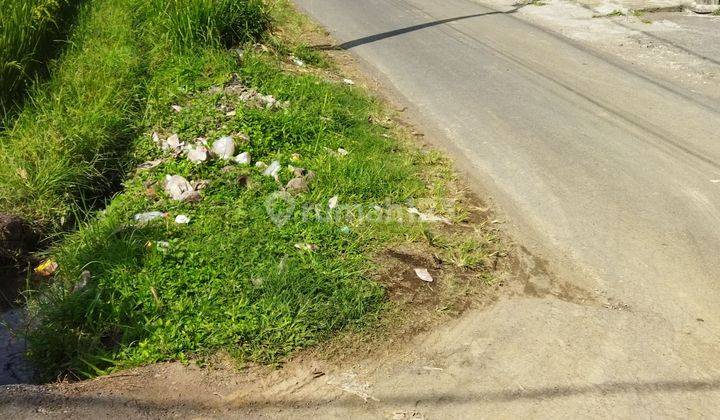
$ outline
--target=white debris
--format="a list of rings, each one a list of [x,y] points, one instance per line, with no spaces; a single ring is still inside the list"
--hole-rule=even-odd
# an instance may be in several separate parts
[[[343,78],[343,83],[349,85],[355,85],[355,82],[353,80],[345,78],[344,80]]]
[[[162,141],[158,133],[157,132],[153,132],[152,135],[152,140],[157,146],[161,146],[162,145]]]
[[[430,273],[429,273],[427,269],[423,268],[415,268],[414,270],[416,275],[423,281],[429,283],[433,282],[434,280]]]
[[[208,151],[206,147],[201,145],[197,145],[191,148],[190,149],[187,154],[187,158],[193,163],[197,164],[202,163],[207,161],[208,157]]]
[[[183,108],[180,106],[176,105],[172,105],[172,109],[176,112],[181,112]]]
[[[262,175],[269,176],[270,176],[277,179],[279,171],[280,171],[281,167],[281,165],[279,161],[273,161],[265,170]]]
[[[178,201],[193,201],[196,199],[195,194],[197,193],[189,182],[184,177],[177,175],[166,175],[165,190],[172,199]]]
[[[710,182],[713,183],[720,183],[720,179],[711,179]]]
[[[137,214],[134,217],[135,222],[139,224],[145,224],[151,221],[165,217],[167,214],[163,212],[155,211],[151,211],[153,212],[149,212]]]
[[[421,221],[426,222],[430,222],[432,223],[439,222],[451,225],[452,223],[450,220],[444,217],[420,212],[417,208],[408,208],[407,210],[409,214],[417,215]]]
[[[305,65],[304,61],[296,57],[292,57],[292,59],[293,63],[299,67],[301,67],[305,66]]]
[[[175,223],[178,224],[188,224],[190,223],[190,219],[188,216],[184,215],[178,215],[175,219]]]
[[[346,149],[342,148],[338,148],[337,153],[341,156],[347,156],[349,153]]]
[[[226,112],[226,114],[225,115],[229,117],[233,117],[237,114],[235,110],[231,110],[233,111]]]
[[[235,157],[235,162],[242,165],[249,165],[251,162],[251,158],[249,153],[248,152],[245,152],[241,153]]]
[[[213,143],[212,147],[212,151],[213,155],[220,159],[225,160],[229,160],[233,158],[235,151],[235,146],[232,137],[224,136],[219,139]]]
[[[169,137],[169,138],[162,142],[162,149],[166,151],[175,152],[180,152],[185,147],[185,143],[180,141],[179,137],[176,133]]]
[[[328,203],[328,207],[331,209],[333,209],[337,207],[339,199],[340,198],[336,195],[329,199]]]
[[[261,161],[257,161],[259,162],[256,162],[255,167],[260,168],[267,168],[267,164]]]

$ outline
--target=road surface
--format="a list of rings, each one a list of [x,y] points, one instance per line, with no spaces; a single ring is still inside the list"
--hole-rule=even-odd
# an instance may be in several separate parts
[[[548,262],[558,277],[610,303],[592,306],[561,299],[520,297],[503,300],[489,311],[475,312],[429,336],[421,343],[419,357],[443,369],[420,375],[410,362],[367,378],[379,402],[351,409],[352,415],[383,416],[398,410],[414,410],[430,418],[505,417],[527,416],[548,418],[598,416],[643,417],[716,417],[720,401],[720,103],[646,74],[517,18],[511,8],[498,11],[469,0],[295,0],[299,7],[323,26],[411,107],[412,113],[457,160],[478,190],[489,193],[508,219],[515,237]],[[352,408],[336,405],[316,412],[320,416],[342,415]]]

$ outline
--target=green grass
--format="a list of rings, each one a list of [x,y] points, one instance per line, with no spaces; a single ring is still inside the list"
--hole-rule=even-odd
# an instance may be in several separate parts
[[[383,136],[386,130],[367,121],[378,109],[374,102],[353,89],[312,76],[292,76],[281,72],[275,59],[247,52],[241,68],[236,69],[246,83],[291,103],[290,109],[277,111],[248,108],[221,93],[196,93],[214,82],[215,73],[202,75],[186,67],[227,69],[216,56],[177,63],[166,71],[178,75],[194,73],[176,88],[188,93],[173,97],[162,109],[177,101],[184,107],[183,112],[158,114],[156,129],[179,133],[184,140],[203,135],[211,139],[231,133],[247,133],[251,140],[241,148],[264,162],[275,159],[317,172],[310,191],[295,197],[294,215],[284,226],[276,226],[267,213],[266,200],[280,189],[277,183],[253,167],[236,167],[228,173],[221,170],[224,164],[217,162],[196,166],[182,159],[171,159],[153,170],[133,177],[105,211],[53,251],[61,266],[60,281],[31,301],[37,327],[29,338],[33,359],[47,372],[65,371],[80,376],[93,376],[109,370],[225,349],[244,360],[274,363],[294,350],[311,345],[341,329],[364,324],[378,314],[384,300],[384,289],[369,277],[371,254],[389,242],[424,235],[418,224],[377,223],[355,220],[302,220],[302,209],[316,204],[324,210],[330,197],[338,195],[342,203],[350,203],[371,209],[375,204],[402,203],[428,193],[419,175],[432,157],[402,150],[395,141]],[[211,180],[201,203],[193,205],[170,202],[163,193],[149,198],[145,187],[156,181],[158,190],[165,174],[180,174],[190,179]],[[168,211],[172,217],[140,227],[131,222],[134,214],[153,210]],[[148,159],[161,155],[146,134],[138,139],[138,155]],[[90,271],[94,279],[80,292],[71,291],[85,269]],[[216,108],[221,103],[237,106],[237,116],[228,117]],[[189,226],[176,226],[171,219],[181,213],[192,219]],[[319,245],[315,252],[299,250],[294,245],[304,243]],[[343,158],[330,151],[344,146],[351,153]],[[242,187],[237,181],[240,176],[250,177],[249,187]],[[291,178],[289,171],[281,172],[282,185]],[[299,163],[290,159],[295,152],[301,156]],[[224,63],[235,63],[229,52]],[[168,242],[167,249],[157,243]]]
[[[373,256],[390,244],[428,240],[426,226],[408,222],[407,203],[423,198],[435,208],[444,208],[438,197],[447,195],[444,179],[427,180],[426,174],[439,166],[448,177],[447,164],[435,154],[409,150],[388,135],[388,130],[374,123],[383,109],[358,89],[310,74],[298,75],[281,71],[290,54],[320,66],[328,66],[324,58],[302,43],[284,44],[280,37],[265,38],[278,49],[263,54],[247,44],[240,62],[236,51],[219,48],[257,35],[267,23],[247,22],[253,14],[237,13],[240,32],[234,33],[190,24],[187,34],[171,31],[184,19],[178,8],[189,11],[186,16],[204,16],[207,9],[223,2],[196,3],[184,1],[143,5],[135,31],[141,34],[141,50],[145,52],[143,117],[135,122],[127,140],[129,161],[166,159],[159,167],[131,175],[109,205],[48,252],[61,266],[53,281],[29,295],[28,306],[33,328],[27,337],[32,361],[47,379],[62,374],[82,378],[163,360],[182,360],[224,349],[243,361],[277,363],[295,350],[320,342],[337,332],[369,325],[379,317],[386,301],[384,286],[373,279]],[[316,172],[309,191],[293,197],[292,202],[271,200],[292,176],[288,169],[281,170],[279,183],[261,174],[261,169],[213,161],[199,166],[163,153],[151,139],[151,132],[176,133],[187,142],[202,136],[212,141],[223,135],[247,134],[250,140],[237,146],[265,163],[275,160]],[[461,268],[479,268],[488,253],[485,239],[433,237],[445,259]],[[287,109],[259,109],[242,104],[238,98],[216,89],[236,76],[245,84],[291,104]],[[210,181],[199,204],[171,202],[162,190],[163,178],[169,174]],[[351,207],[349,213],[369,215],[366,219],[329,214],[327,202],[333,195]],[[170,216],[140,227],[132,220],[135,214],[148,211],[166,211]],[[395,205],[403,219],[378,217],[375,206]],[[267,212],[289,210],[287,222],[277,226]],[[181,213],[190,217],[190,225],[178,225],[172,220]],[[85,270],[92,276],[85,286],[77,288]],[[233,107],[237,114],[229,117],[219,106]],[[341,147],[350,152],[346,157],[333,152]],[[297,249],[300,244],[313,244],[317,249]],[[180,105],[183,111],[173,112],[170,105]],[[273,3],[283,11],[286,3]]]
[[[70,229],[90,210],[102,204],[105,195],[117,185],[128,165],[127,155],[134,135],[142,125],[144,105],[149,95],[162,94],[162,89],[154,75],[172,62],[190,56],[204,44],[202,55],[229,43],[247,41],[260,34],[267,23],[260,2],[255,0],[240,1],[178,0],[171,1],[93,0],[82,12],[71,40],[72,45],[52,70],[49,80],[32,91],[30,103],[19,116],[17,122],[0,137],[0,211],[20,215],[34,224],[46,237]]]
[[[78,8],[79,1],[71,0],[0,0],[0,127],[4,126],[21,101],[23,94],[30,84],[45,67],[49,59],[56,57],[63,46],[62,42],[71,26]]]

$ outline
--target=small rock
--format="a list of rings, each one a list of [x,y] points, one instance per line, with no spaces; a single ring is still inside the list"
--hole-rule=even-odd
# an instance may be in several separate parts
[[[202,199],[200,192],[196,191],[191,191],[187,193],[186,193],[182,196],[181,201],[188,203],[196,203],[201,201]]]
[[[236,116],[236,111],[234,110],[228,112],[227,111],[225,115],[229,117],[233,117]]]
[[[177,153],[181,152],[185,144],[181,142],[177,134],[174,134],[162,143],[162,149],[166,151],[171,151],[169,152]]]
[[[181,112],[183,108],[181,106],[177,105],[172,105],[171,108],[177,113]]]
[[[332,209],[336,208],[338,204],[339,198],[338,196],[334,196],[328,200],[328,206],[331,210]]]
[[[232,137],[224,136],[219,139],[213,143],[212,147],[212,151],[213,155],[220,159],[225,160],[229,160],[233,158],[235,150],[235,146]]]
[[[296,193],[307,192],[309,189],[307,181],[303,176],[298,178],[294,178],[288,182],[286,186],[286,190],[292,193]]]
[[[337,152],[338,152],[339,155],[343,157],[348,155],[349,153],[346,149],[342,148],[338,148]]]
[[[197,180],[199,181],[194,181],[190,182],[190,184],[195,191],[200,191],[204,189],[211,184],[209,180]]]
[[[293,63],[299,67],[304,67],[305,65],[304,61],[296,57],[292,57],[292,59]]]
[[[452,222],[448,219],[444,217],[431,214],[422,213],[416,208],[408,208],[407,210],[409,214],[417,215],[421,221],[426,222],[439,222],[444,223],[448,225],[452,225]]]
[[[355,85],[355,82],[353,80],[345,78],[344,80],[343,78],[343,83],[349,85]]]
[[[416,275],[423,281],[429,283],[433,282],[434,280],[430,273],[429,273],[427,269],[423,268],[415,268],[414,270]]]
[[[249,165],[251,162],[251,158],[249,153],[248,152],[245,152],[241,153],[235,157],[235,162],[242,165]]]

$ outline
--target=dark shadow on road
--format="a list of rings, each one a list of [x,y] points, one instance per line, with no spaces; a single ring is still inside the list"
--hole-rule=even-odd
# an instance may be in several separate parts
[[[52,411],[72,410],[76,412],[84,412],[96,409],[112,410],[119,415],[139,412],[154,415],[178,415],[207,412],[216,413],[247,409],[254,410],[260,409],[283,410],[298,408],[310,408],[331,405],[338,407],[371,407],[379,403],[366,402],[361,399],[350,395],[339,400],[327,399],[301,399],[285,398],[277,400],[252,401],[252,397],[246,397],[236,401],[226,400],[211,403],[194,399],[190,396],[184,400],[145,401],[137,396],[107,395],[75,395],[57,394],[39,387],[7,387],[0,390],[0,416],[20,410],[35,409],[39,407]],[[511,402],[524,400],[537,401],[586,395],[601,395],[610,398],[614,395],[632,394],[639,395],[717,391],[720,387],[720,379],[705,380],[652,381],[644,382],[616,382],[571,386],[553,386],[459,394],[438,392],[398,395],[391,397],[378,396],[381,404],[423,406],[439,406],[458,405],[482,402]]]
[[[513,14],[525,6],[524,3],[523,5],[519,5],[508,11],[494,11],[475,14],[439,20],[416,25],[408,27],[385,32],[361,38],[343,43],[338,45],[336,49],[351,49],[358,46],[375,42],[389,38],[412,32],[448,23],[463,20],[485,16],[507,14]]]

